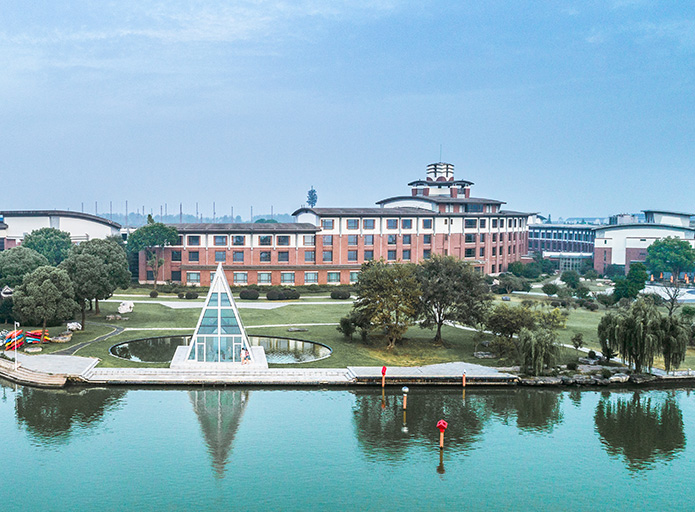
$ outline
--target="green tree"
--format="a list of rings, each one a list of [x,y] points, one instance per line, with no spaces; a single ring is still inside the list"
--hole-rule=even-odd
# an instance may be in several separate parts
[[[598,279],[599,276],[597,272],[592,268],[588,270],[584,273],[585,280],[586,279],[592,281]]]
[[[576,333],[571,339],[572,344],[577,352],[583,347],[584,342],[582,333]]]
[[[4,251],[0,251],[0,288],[7,286],[14,288],[22,283],[23,278],[38,268],[45,265],[49,265],[48,261],[45,257],[34,250],[23,246],[19,246]]]
[[[687,346],[690,340],[691,330],[689,323],[682,318],[675,316],[662,316],[661,323],[660,344],[666,372],[670,372],[674,368],[678,368],[685,358],[687,350]]]
[[[646,266],[653,274],[670,273],[672,277],[664,281],[664,289],[667,296],[666,305],[670,317],[680,305],[678,301],[680,293],[680,273],[692,271],[695,267],[695,251],[689,242],[675,237],[666,237],[651,244],[647,250]]]
[[[89,301],[98,299],[107,285],[105,282],[108,278],[106,269],[104,263],[96,256],[87,252],[79,252],[72,251],[69,257],[61,263],[59,267],[67,272],[73,284],[76,302],[79,306],[81,314],[81,329],[84,330],[86,317],[86,306]]]
[[[355,311],[369,321],[372,326],[384,329],[388,339],[388,349],[393,349],[396,343],[401,340],[408,328],[413,325],[418,312],[421,291],[413,264],[401,264],[389,265],[382,261],[369,261],[362,265],[356,286],[357,297],[353,307]]]
[[[307,197],[307,203],[310,208],[314,208],[317,203],[317,193],[313,186],[312,186],[308,192]]]
[[[626,277],[615,279],[614,294],[614,300],[617,301],[623,298],[634,299],[638,296],[640,291],[644,289],[648,276],[645,264],[638,262],[631,264],[630,269]]]
[[[521,277],[517,277],[510,273],[506,273],[499,276],[499,286],[502,290],[508,294],[512,293],[514,291],[530,291],[530,286],[527,280]]]
[[[103,300],[109,298],[118,287],[124,288],[128,286],[131,276],[128,266],[127,256],[121,245],[110,239],[94,239],[79,244],[72,249],[71,254],[89,254],[97,258],[100,263],[100,272],[99,287],[96,294],[91,298],[95,299],[95,313],[99,315],[99,300]]]
[[[444,323],[448,321],[474,326],[483,322],[491,300],[483,277],[468,264],[454,257],[433,255],[431,259],[423,261],[416,268],[417,276],[422,293],[420,298],[419,315],[421,319],[420,327],[430,329],[436,326],[436,333],[433,341],[438,344],[442,342],[441,330]]]
[[[512,273],[513,275],[517,277],[521,277],[523,273],[524,268],[524,264],[520,261],[514,261],[508,265],[508,272]]]
[[[513,344],[513,337],[521,332],[522,329],[526,329],[531,330],[535,328],[536,322],[536,315],[529,308],[522,306],[515,307],[504,304],[497,304],[491,311],[485,321],[485,327],[496,335],[505,339],[509,344]]]
[[[580,282],[580,277],[579,273],[573,270],[568,270],[563,272],[560,278],[568,287],[575,289],[579,286]]]
[[[625,359],[629,365],[634,365],[637,372],[642,372],[651,368],[655,356],[661,352],[664,335],[661,316],[652,302],[644,298],[638,298],[630,307],[614,312],[607,313],[601,320],[598,327],[598,337],[601,345],[620,354]]]
[[[544,293],[549,297],[558,293],[558,287],[556,284],[552,283],[546,283],[541,288],[543,292]]]
[[[178,233],[176,228],[159,223],[154,222],[150,215],[148,217],[148,223],[134,231],[129,237],[127,243],[127,248],[130,253],[139,253],[145,250],[145,259],[148,267],[152,269],[154,277],[154,289],[156,290],[159,271],[165,260],[161,257],[161,248],[168,245],[173,245],[177,243],[178,239]]]
[[[534,261],[524,265],[522,273],[522,277],[529,279],[536,279],[541,276],[542,271],[542,267],[540,263]]]
[[[553,366],[556,362],[559,351],[556,331],[549,329],[530,330],[523,328],[519,334],[519,347],[521,368],[523,372],[532,375],[537,375],[541,374],[544,368]]]
[[[34,250],[45,257],[51,265],[56,266],[67,257],[72,244],[69,233],[53,228],[48,227],[32,231],[24,239],[22,243],[23,246]]]
[[[0,300],[0,321],[4,323],[12,323],[15,319],[13,312],[13,302],[12,297],[6,297]]]
[[[14,312],[24,323],[42,324],[42,340],[45,336],[47,321],[62,321],[72,318],[77,308],[73,285],[68,274],[65,270],[50,266],[41,266],[26,276],[21,284],[13,294]]]
[[[349,315],[341,318],[337,327],[338,332],[342,333],[346,339],[352,340],[353,335],[356,329],[356,327]]]

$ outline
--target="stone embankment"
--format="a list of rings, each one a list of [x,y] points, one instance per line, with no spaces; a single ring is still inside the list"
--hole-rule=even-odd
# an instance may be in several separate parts
[[[58,375],[37,371],[24,367],[19,363],[16,369],[13,361],[9,361],[4,359],[0,359],[0,377],[13,382],[23,385],[46,388],[61,388],[65,386],[67,382],[67,375]]]

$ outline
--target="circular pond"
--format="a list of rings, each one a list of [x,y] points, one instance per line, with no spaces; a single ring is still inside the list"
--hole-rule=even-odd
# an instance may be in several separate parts
[[[287,364],[300,363],[319,360],[330,356],[332,351],[330,347],[319,343],[285,338],[262,336],[248,336],[251,346],[264,346],[266,356],[268,364]],[[170,362],[179,346],[189,344],[191,336],[167,336],[141,339],[126,342],[111,346],[110,353],[114,356],[131,361],[153,363]]]

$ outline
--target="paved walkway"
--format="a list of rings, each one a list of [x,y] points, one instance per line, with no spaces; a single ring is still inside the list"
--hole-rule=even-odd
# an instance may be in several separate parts
[[[90,358],[68,355],[57,355],[53,354],[39,355],[30,355],[22,352],[18,352],[17,357],[18,362],[24,367],[36,371],[51,374],[61,374],[73,377],[79,377],[96,366],[100,359],[95,358]],[[14,361],[14,351],[6,351],[3,353]]]
[[[252,309],[271,310],[286,306],[301,306],[324,305],[352,305],[353,301],[345,301],[332,300],[328,301],[296,302],[264,302],[236,302],[238,309]],[[200,309],[204,307],[204,302],[186,302],[155,300],[130,300],[136,304],[156,304],[175,309]],[[100,302],[120,303],[124,301],[116,299],[107,299]]]
[[[119,326],[114,325],[97,323],[93,322],[85,322],[93,325],[104,325],[113,329],[111,332],[89,341],[82,342],[72,346],[57,351],[52,354],[57,355],[66,355],[71,356],[84,347],[96,342],[104,340],[117,335],[124,331],[125,329]]]

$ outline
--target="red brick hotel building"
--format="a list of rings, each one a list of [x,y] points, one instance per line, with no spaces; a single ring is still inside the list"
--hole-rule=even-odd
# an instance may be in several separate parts
[[[222,263],[230,283],[242,286],[249,284],[273,285],[344,284],[355,282],[362,263],[372,259],[383,259],[390,262],[418,262],[434,254],[449,255],[468,261],[482,273],[493,274],[505,271],[508,265],[528,252],[528,213],[502,210],[503,201],[470,197],[471,181],[454,179],[454,166],[445,162],[428,165],[426,179],[410,182],[411,195],[391,197],[378,202],[379,207],[365,208],[301,208],[294,212],[295,223],[262,224],[258,223],[223,224],[174,224],[180,235],[178,245],[163,248],[164,265],[160,271],[159,280],[178,282],[191,285],[209,285],[218,263]],[[144,253],[140,254],[139,282],[151,282],[154,277],[146,267]]]

